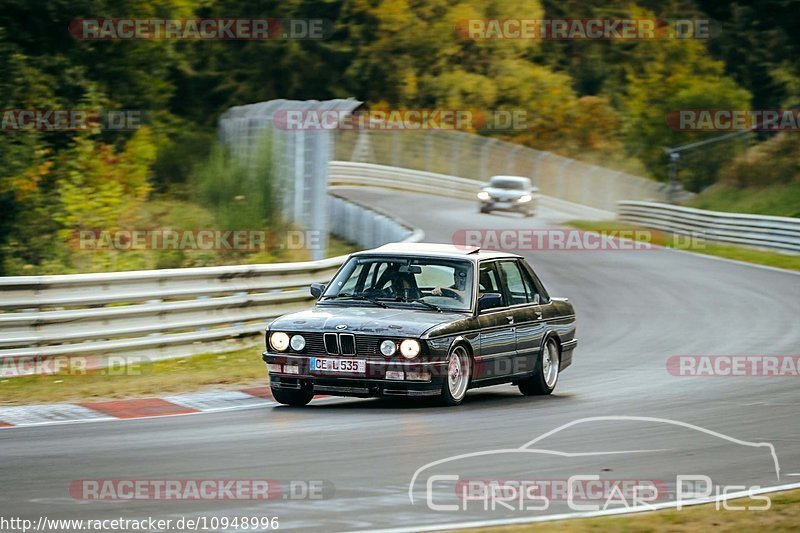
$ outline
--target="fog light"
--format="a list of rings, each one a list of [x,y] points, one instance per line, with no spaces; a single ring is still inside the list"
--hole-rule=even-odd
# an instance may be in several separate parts
[[[279,364],[269,363],[267,364],[268,372],[273,373],[282,373],[283,367],[283,365]]]
[[[403,380],[404,378],[404,372],[402,371],[395,371],[387,370],[386,373],[386,379],[393,380]]]
[[[430,373],[426,371],[413,372],[409,371],[410,372],[406,372],[406,380],[423,381],[430,381],[431,377]]]
[[[384,340],[380,345],[380,350],[383,355],[387,357],[391,356],[395,353],[396,349],[396,345],[395,341],[389,340]]]
[[[285,374],[299,374],[299,367],[296,365],[285,365],[283,370]]]
[[[296,351],[301,351],[305,348],[306,342],[303,336],[299,335],[295,335],[291,337],[290,344],[291,348]]]

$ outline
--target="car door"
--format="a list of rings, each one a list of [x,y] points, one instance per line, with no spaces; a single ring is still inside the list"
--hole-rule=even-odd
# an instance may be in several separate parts
[[[516,344],[514,318],[509,309],[505,288],[502,285],[500,275],[495,261],[482,261],[479,266],[479,294],[490,292],[500,293],[503,297],[503,303],[502,307],[485,310],[477,317],[480,329],[480,354],[476,359],[476,366],[474,373],[474,380],[487,379],[499,377],[511,374],[516,354]]]
[[[513,362],[512,374],[526,374],[534,370],[539,353],[546,325],[540,302],[541,297],[530,275],[519,260],[503,260],[498,263],[501,279],[508,291],[509,305],[509,310],[513,316],[515,328],[515,347],[516,355]]]

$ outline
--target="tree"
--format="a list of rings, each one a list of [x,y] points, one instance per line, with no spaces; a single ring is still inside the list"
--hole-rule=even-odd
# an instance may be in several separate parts
[[[710,57],[703,41],[686,40],[639,41],[632,57],[625,66],[627,75],[623,111],[625,122],[626,145],[630,155],[641,160],[655,177],[662,180],[667,178],[667,161],[663,149],[707,138],[715,133],[677,131],[668,126],[667,117],[671,112],[688,109],[722,109],[745,110],[750,108],[750,93],[724,74],[724,63]],[[714,182],[720,166],[744,148],[742,144],[735,143],[721,143],[711,150],[704,150],[701,156],[694,156],[689,165],[686,159],[682,161],[680,178],[692,191],[697,191]],[[651,13],[641,12],[641,17],[652,17]]]

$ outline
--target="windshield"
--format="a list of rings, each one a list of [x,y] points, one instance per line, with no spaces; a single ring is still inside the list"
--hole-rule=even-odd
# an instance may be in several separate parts
[[[526,190],[530,188],[530,184],[525,180],[514,179],[504,178],[492,178],[490,181],[490,186],[496,188],[506,189],[521,190]]]
[[[330,283],[322,297],[321,301],[372,300],[388,305],[416,305],[430,309],[469,310],[471,306],[473,289],[472,263],[465,261],[431,258],[363,257],[351,258]]]

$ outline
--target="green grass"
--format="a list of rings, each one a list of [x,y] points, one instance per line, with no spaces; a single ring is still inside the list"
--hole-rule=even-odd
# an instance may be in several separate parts
[[[128,398],[137,398],[195,391],[204,389],[235,388],[267,385],[268,381],[266,366],[261,358],[262,343],[252,347],[222,354],[207,354],[168,360],[131,365],[124,373],[95,371],[39,375],[0,379],[0,405],[22,405],[42,403],[78,402]]]
[[[496,533],[518,533],[530,531],[551,531],[577,533],[610,532],[638,533],[663,532],[679,533],[686,532],[705,532],[709,531],[737,533],[747,531],[792,532],[797,530],[800,523],[800,490],[771,494],[772,507],[766,511],[717,510],[714,504],[688,507],[681,510],[667,510],[622,516],[556,521],[536,524],[468,530]],[[745,506],[749,505],[758,506],[763,505],[762,501],[740,501],[736,505]]]
[[[754,187],[742,188],[724,184],[718,184],[711,187],[693,199],[687,206],[703,209],[719,211],[793,217],[800,217],[800,182],[785,184],[778,184],[768,187],[758,188]]]
[[[327,252],[327,257],[335,257],[349,254],[362,249],[354,244],[344,240],[331,234],[329,236]]]
[[[636,227],[631,225],[612,221],[594,221],[574,220],[566,224],[587,231],[603,232],[641,230],[645,231],[645,237],[638,240],[646,240],[656,245],[685,250],[703,254],[751,263],[793,270],[800,270],[800,254],[786,254],[738,246],[718,244],[708,242],[690,243],[686,238],[662,231]]]

